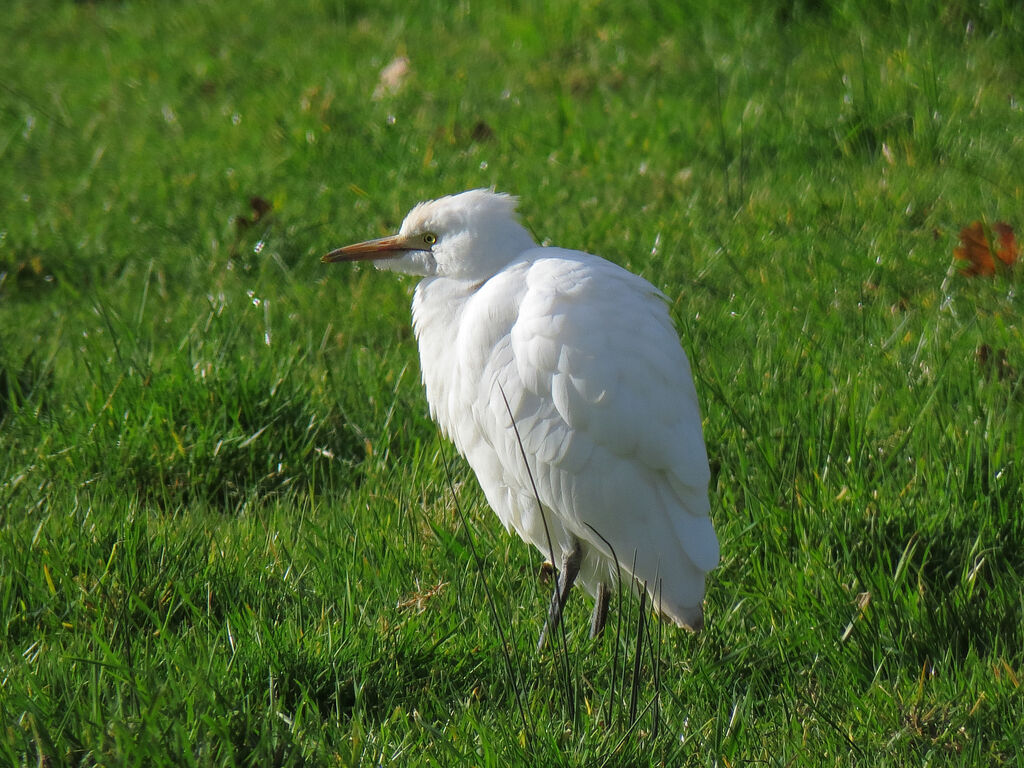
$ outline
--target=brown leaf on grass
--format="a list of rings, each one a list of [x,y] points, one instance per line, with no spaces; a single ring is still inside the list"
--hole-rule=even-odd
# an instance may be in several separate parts
[[[968,263],[961,271],[967,276],[994,276],[997,265],[996,258],[1007,267],[1011,267],[1019,260],[1020,252],[1013,228],[1004,222],[995,222],[992,227],[996,240],[994,249],[981,221],[975,221],[970,225],[962,229],[959,235],[961,246],[954,248],[954,257]]]
[[[477,120],[473,128],[471,135],[473,140],[477,142],[482,142],[489,141],[494,138],[494,131],[488,123],[482,120]]]
[[[253,211],[253,221],[254,223],[272,210],[272,204],[266,200],[259,196],[254,196],[250,198],[250,205]]]
[[[1020,251],[1012,227],[1004,222],[997,222],[993,224],[993,229],[998,238],[998,243],[995,255],[1007,266],[1011,266],[1019,259]]]
[[[991,276],[995,274],[995,264],[983,226],[980,221],[975,221],[970,225],[962,229],[960,233],[961,246],[954,249],[954,257],[968,263],[962,271],[966,275],[975,276]]]
[[[982,343],[976,350],[976,358],[978,365],[985,377],[990,379],[994,376],[1001,380],[1012,380],[1016,378],[1016,369],[1010,364],[1006,348],[994,349],[987,344]]]
[[[270,218],[273,210],[272,203],[258,195],[253,195],[249,201],[250,214],[246,215],[240,215],[233,217],[232,222],[234,226],[234,242],[230,245],[229,253],[232,258],[237,258],[241,252],[249,250],[246,241],[249,236],[249,229]],[[254,250],[254,254],[259,254],[263,247],[263,241],[261,237]],[[266,229],[265,223],[260,229]]]
[[[240,232],[257,223],[265,216],[272,211],[272,203],[257,195],[251,197],[249,202],[252,213],[248,216],[236,216],[234,220],[237,230]]]

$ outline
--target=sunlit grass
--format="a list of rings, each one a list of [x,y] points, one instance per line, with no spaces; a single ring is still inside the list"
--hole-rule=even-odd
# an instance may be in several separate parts
[[[977,219],[1024,228],[1023,15],[1013,4],[787,4],[755,11],[735,4],[540,4],[516,10],[480,5],[319,3],[17,3],[5,13],[0,77],[0,713],[0,756],[12,764],[835,765],[1016,764],[1021,758],[1024,532],[1024,369],[1019,268],[989,279],[962,277],[951,257],[960,228]],[[566,644],[533,653],[548,596],[535,554],[499,526],[468,470],[429,423],[408,316],[411,283],[367,269],[322,267],[318,255],[342,243],[388,233],[417,200],[489,184],[521,196],[523,217],[538,239],[600,253],[643,274],[668,294],[702,396],[723,562],[709,580],[707,631],[694,637],[650,623],[637,651],[638,599],[614,600],[607,638],[588,643],[586,600],[569,602]],[[381,68],[405,55],[411,70],[396,92],[373,98]],[[258,216],[252,197],[273,205]]]

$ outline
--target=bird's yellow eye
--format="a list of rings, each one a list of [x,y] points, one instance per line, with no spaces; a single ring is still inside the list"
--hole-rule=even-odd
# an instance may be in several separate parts
[[[431,246],[437,242],[437,238],[435,234],[429,232],[423,234],[422,239],[426,245]]]

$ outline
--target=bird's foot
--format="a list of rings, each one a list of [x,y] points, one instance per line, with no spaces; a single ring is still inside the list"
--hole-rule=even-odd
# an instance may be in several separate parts
[[[610,591],[605,583],[601,582],[598,586],[594,607],[591,619],[591,624],[590,635],[591,639],[599,638],[603,633],[607,618],[609,606]]]
[[[548,634],[555,631],[560,624],[564,608],[571,589],[577,577],[582,559],[582,550],[578,542],[574,542],[574,547],[563,554],[562,565],[550,606],[547,620],[542,630],[538,643],[538,652],[543,650],[546,645]]]

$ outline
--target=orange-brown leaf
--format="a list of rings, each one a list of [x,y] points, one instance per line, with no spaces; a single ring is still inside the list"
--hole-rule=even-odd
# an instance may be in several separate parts
[[[1012,266],[1019,258],[1020,252],[1012,227],[1004,222],[997,222],[993,224],[993,229],[998,238],[998,242],[995,254],[1002,262],[1008,266]]]
[[[991,276],[995,274],[995,264],[983,226],[980,221],[974,221],[971,225],[962,229],[960,233],[961,246],[954,249],[954,256],[958,259],[968,262],[963,272],[968,275],[974,275]]]

